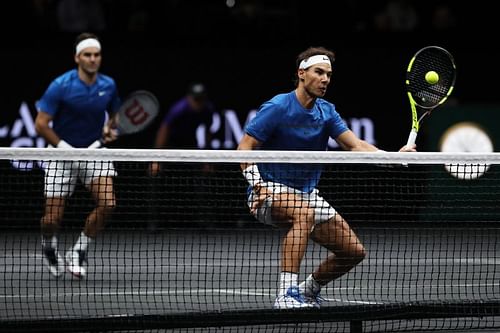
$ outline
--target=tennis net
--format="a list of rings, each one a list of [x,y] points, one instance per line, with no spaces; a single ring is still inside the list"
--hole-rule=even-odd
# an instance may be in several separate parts
[[[305,152],[167,150],[73,149],[0,148],[0,331],[13,332],[146,331],[199,332],[203,331],[246,332],[384,332],[500,328],[500,173],[500,154]],[[240,170],[240,162],[255,162],[261,165],[273,165],[281,170],[293,169],[295,180],[304,177],[298,170],[320,164],[323,170],[318,186],[319,194],[346,219],[366,249],[366,256],[354,269],[322,288],[322,308],[283,310],[272,309],[278,289],[280,274],[282,240],[288,229],[280,225],[271,226],[259,222],[250,214],[247,202],[247,183]],[[89,215],[95,214],[96,205],[105,210],[104,229],[87,247],[86,276],[78,279],[69,273],[71,264],[66,262],[59,277],[53,276],[44,264],[40,228],[42,217],[47,218],[46,196],[49,192],[55,198],[66,197],[57,239],[60,255],[74,248]],[[310,240],[300,267],[299,280],[304,280],[329,253],[325,248]],[[89,175],[82,174],[74,187],[46,175],[62,175],[63,170],[88,168],[93,172]],[[95,186],[96,174],[107,180],[100,188]]]

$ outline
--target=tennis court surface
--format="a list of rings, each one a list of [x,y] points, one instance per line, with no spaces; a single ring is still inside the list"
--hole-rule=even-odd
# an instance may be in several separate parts
[[[286,229],[262,225],[251,217],[246,206],[246,184],[234,161],[214,162],[208,173],[189,160],[164,161],[167,172],[153,179],[145,173],[147,160],[137,154],[125,157],[109,152],[95,151],[93,156],[74,156],[79,159],[105,159],[114,161],[118,174],[115,180],[116,208],[104,231],[89,248],[87,274],[83,279],[77,279],[67,272],[58,278],[51,275],[42,262],[39,223],[43,208],[43,170],[20,171],[14,169],[10,155],[2,157],[0,259],[0,331],[131,331],[152,330],[205,332],[353,332],[450,331],[494,330],[500,328],[500,218],[497,156],[488,156],[488,173],[466,181],[450,176],[437,156],[427,155],[425,163],[402,159],[401,154],[392,154],[390,166],[382,153],[364,162],[335,163],[327,159],[320,189],[324,196],[348,220],[367,250],[367,257],[354,269],[322,290],[325,301],[320,309],[292,310],[272,310],[278,286],[281,241]],[[59,249],[63,252],[73,246],[93,203],[83,187],[78,186],[68,203],[59,235]],[[327,255],[327,250],[311,241],[308,246],[298,279],[303,280]],[[50,158],[73,158],[55,152]],[[36,161],[36,156],[26,155],[22,160]],[[297,158],[288,153],[271,157]],[[172,159],[168,154],[149,159]],[[338,161],[343,154],[328,156]],[[246,161],[256,156],[244,156]]]

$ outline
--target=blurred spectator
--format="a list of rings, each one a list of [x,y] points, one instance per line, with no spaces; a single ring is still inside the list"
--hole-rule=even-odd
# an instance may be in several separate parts
[[[166,148],[189,149],[199,148],[196,138],[196,129],[203,124],[207,125],[210,124],[214,110],[214,106],[209,100],[206,88],[203,83],[194,83],[189,86],[186,95],[172,105],[172,106],[165,116],[158,131],[155,143],[155,148]]]
[[[57,15],[59,27],[61,31],[68,32],[93,31],[102,31],[106,29],[106,23],[104,9],[100,0],[60,0],[57,9]]]
[[[374,23],[376,30],[383,31],[399,31],[408,32],[413,31],[417,28],[419,21],[419,16],[417,11],[411,0],[390,0],[387,4],[384,9],[374,16]]]
[[[444,4],[440,4],[435,7],[432,14],[432,28],[437,31],[441,31],[448,30],[456,28],[457,22],[455,15],[449,5]]]
[[[152,231],[156,230],[158,223],[173,223],[179,219],[178,212],[192,212],[193,207],[197,207],[196,212],[200,217],[194,220],[205,223],[210,220],[213,208],[206,204],[210,201],[210,175],[213,170],[211,166],[205,163],[166,163],[152,162],[148,171],[151,177],[151,187],[150,210],[151,218],[148,224],[148,229]],[[199,149],[196,132],[200,125],[205,125],[208,130],[215,108],[209,99],[205,85],[198,82],[190,85],[185,96],[173,104],[165,116],[157,133],[154,147],[160,149]],[[178,185],[173,189],[171,179],[182,179],[182,190]],[[204,143],[210,142],[209,133],[207,129]]]

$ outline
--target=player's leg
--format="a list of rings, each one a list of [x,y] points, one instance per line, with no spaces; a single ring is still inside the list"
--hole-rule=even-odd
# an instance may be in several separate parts
[[[57,235],[59,228],[60,222],[62,219],[64,212],[64,207],[65,199],[61,197],[56,198],[46,198],[46,202],[44,215],[41,219],[41,240],[44,264],[52,275],[58,277],[64,272],[64,262],[58,251],[58,242]]]
[[[362,261],[366,255],[366,250],[357,236],[344,219],[337,213],[334,218],[325,223],[317,224],[311,234],[312,239],[319,244],[333,252],[324,260],[313,274],[316,281],[321,285],[325,285],[329,282],[340,277],[349,271]]]
[[[57,161],[50,161],[47,165],[45,177],[45,195],[46,199],[44,215],[41,219],[41,239],[44,262],[51,274],[57,277],[61,275],[64,271],[64,261],[58,251],[58,242],[57,235],[64,213],[64,209],[66,197],[72,193],[76,184],[76,178],[72,176],[72,169],[71,162]]]
[[[278,185],[278,187],[269,185],[268,189],[274,187],[275,193],[268,197],[256,211],[256,217],[262,222],[273,225],[285,225],[290,228],[283,238],[281,252],[281,269],[279,290],[273,308],[287,308],[310,307],[311,305],[306,303],[298,288],[298,274],[300,269],[300,265],[306,249],[310,231],[314,224],[314,211],[302,200],[300,195],[292,192],[293,191],[280,193],[279,191],[286,191],[286,187]]]
[[[87,262],[87,253],[88,247],[93,241],[101,230],[104,228],[105,222],[114,209],[116,202],[113,186],[113,177],[116,173],[111,163],[107,162],[87,162],[86,165],[80,165],[80,177],[96,202],[96,206],[87,217],[84,228],[73,247],[66,253],[66,262],[68,271],[76,277],[81,278],[86,275],[86,270],[83,264]]]
[[[311,239],[323,246],[332,252],[300,286],[301,290],[312,303],[318,308],[321,300],[319,296],[320,289],[329,282],[338,278],[348,272],[363,260],[366,255],[365,249],[358,237],[343,218],[322,198],[313,192],[311,205],[315,205],[315,225],[311,233]]]
[[[106,221],[113,211],[116,205],[116,200],[113,185],[113,177],[99,177],[91,183],[90,190],[93,197],[96,203],[96,207],[88,216],[85,223],[84,234],[94,239],[103,229]]]

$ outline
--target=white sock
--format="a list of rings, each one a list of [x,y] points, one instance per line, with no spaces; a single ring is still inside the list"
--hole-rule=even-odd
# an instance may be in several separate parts
[[[50,248],[57,249],[57,238],[55,235],[51,236],[46,236],[42,235],[41,238],[42,249],[43,248]]]
[[[280,277],[280,286],[279,295],[283,295],[286,294],[287,289],[292,286],[297,286],[298,277],[298,273],[285,272],[281,272]]]
[[[310,295],[314,295],[318,293],[321,289],[321,285],[315,280],[312,274],[310,274],[306,279],[304,283],[304,290],[300,290],[305,294]]]
[[[78,250],[82,251],[86,251],[89,244],[91,243],[92,239],[84,234],[84,232],[82,232],[79,237],[73,248],[74,251],[78,251]]]

